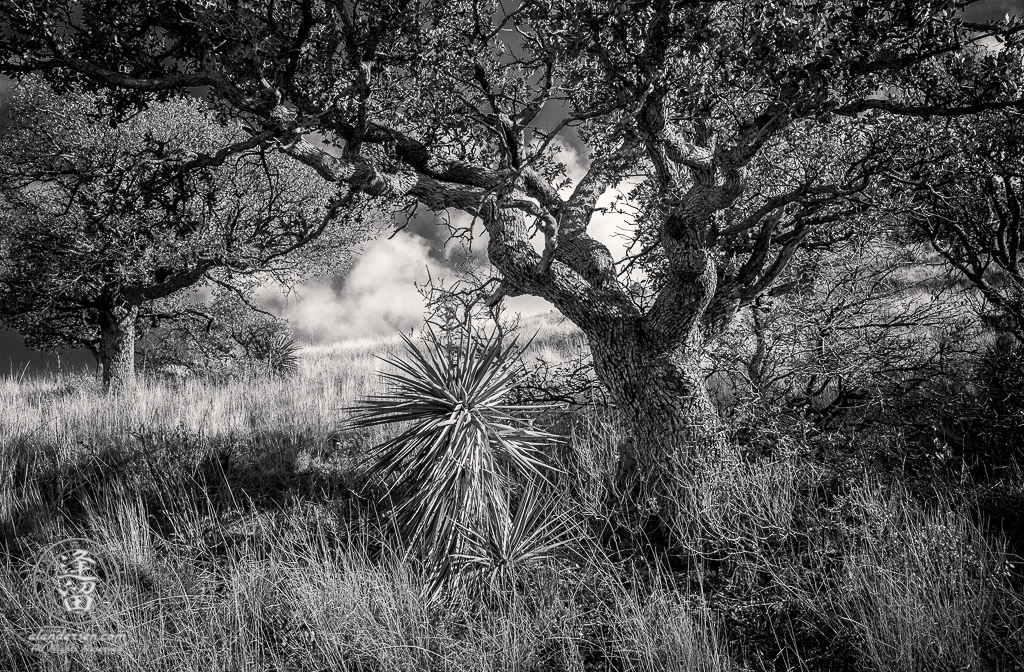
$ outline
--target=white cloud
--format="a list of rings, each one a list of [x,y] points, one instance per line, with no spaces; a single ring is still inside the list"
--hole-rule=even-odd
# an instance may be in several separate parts
[[[524,317],[534,315],[546,313],[554,309],[553,305],[545,299],[538,297],[525,295],[505,299],[504,306],[510,315],[517,313]]]
[[[589,157],[567,142],[562,142],[555,154],[555,158],[565,165],[567,175],[572,181],[571,185],[561,190],[560,193],[563,197],[567,197],[586,174],[590,164]]]
[[[625,236],[632,232],[633,226],[630,218],[620,212],[597,212],[592,217],[588,232],[593,238],[606,246],[614,259],[618,262],[625,256],[628,240]],[[598,200],[597,208],[609,208],[616,199],[625,195],[634,185],[628,182],[624,182],[617,187],[610,189]]]
[[[425,281],[430,273],[435,279],[451,277],[451,273],[428,257],[428,242],[401,231],[394,238],[377,240],[369,244],[345,279],[340,292],[336,292],[326,280],[301,285],[282,313],[302,335],[317,341],[337,341],[408,329],[422,322],[424,307],[422,298],[414,284]]]

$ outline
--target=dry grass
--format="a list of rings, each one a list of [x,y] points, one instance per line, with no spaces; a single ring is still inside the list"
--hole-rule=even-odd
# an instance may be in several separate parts
[[[109,397],[101,394],[98,384],[90,375],[63,374],[59,377],[18,379],[13,377],[0,377],[0,404],[6,416],[0,426],[0,444],[6,445],[25,439],[38,443],[65,445],[128,435],[138,431],[181,431],[210,438],[221,436],[253,436],[282,431],[298,436],[325,436],[338,426],[339,408],[374,389],[379,363],[372,355],[399,344],[398,338],[370,340],[335,346],[313,346],[303,350],[298,377],[289,380],[256,376],[242,377],[228,383],[191,378],[176,381],[142,380],[137,391],[129,395]]]
[[[341,431],[345,407],[378,388],[376,355],[399,350],[398,338],[306,348],[298,375],[291,379],[145,381],[134,396],[106,397],[87,376],[0,380],[0,652],[0,669],[25,670],[510,670],[687,670],[806,669],[895,671],[1013,669],[1014,660],[995,650],[1024,650],[1019,593],[1014,592],[1006,553],[955,500],[922,505],[902,489],[884,489],[870,479],[848,484],[822,500],[828,474],[792,451],[753,461],[726,454],[680,489],[673,555],[665,565],[642,558],[610,560],[601,539],[610,520],[615,448],[621,439],[607,413],[578,413],[558,420],[570,442],[555,456],[565,471],[559,482],[561,514],[576,517],[576,552],[533,572],[519,588],[476,601],[457,591],[438,599],[428,597],[423,578],[395,545],[357,466],[385,430]],[[108,627],[128,634],[128,646],[115,654],[32,654],[25,636],[44,622],[38,606],[26,598],[25,569],[43,546],[59,538],[85,535],[107,546],[123,569],[122,615]],[[536,340],[537,351],[551,358],[571,356],[575,335],[562,327],[545,330]]]
[[[381,430],[341,433],[345,406],[378,389],[376,355],[397,349],[398,338],[306,348],[298,375],[291,379],[243,378],[230,381],[146,380],[132,396],[106,397],[91,378],[71,376],[0,381],[0,407],[10,409],[0,421],[0,514],[4,559],[0,566],[0,669],[65,670],[70,663],[86,670],[579,670],[601,668],[648,670],[728,670],[724,638],[707,606],[686,603],[678,593],[664,591],[650,601],[643,586],[625,585],[611,564],[598,562],[584,572],[560,562],[532,578],[533,587],[477,603],[456,592],[442,600],[428,598],[423,579],[390,542],[385,519],[377,514],[356,465],[381,438]],[[44,654],[30,652],[26,636],[46,621],[38,606],[25,597],[27,569],[40,549],[56,539],[85,535],[109,548],[122,570],[121,614],[105,628],[128,634],[128,646],[114,653]]]
[[[898,672],[912,672],[943,669],[974,670],[984,669],[986,639],[1008,593],[1008,558],[998,544],[989,539],[968,518],[943,502],[929,507],[908,507],[906,493],[865,488],[854,493],[850,505],[864,517],[863,534],[856,544],[846,549],[835,609],[859,633],[863,654],[876,668]]]

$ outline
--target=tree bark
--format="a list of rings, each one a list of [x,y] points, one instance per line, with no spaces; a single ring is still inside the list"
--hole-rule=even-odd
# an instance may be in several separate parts
[[[103,383],[108,392],[114,393],[129,390],[135,386],[135,328],[138,315],[138,306],[122,302],[112,302],[100,312],[100,336],[99,357],[101,365]]]
[[[724,441],[720,420],[710,398],[701,366],[704,344],[692,342],[669,351],[644,342],[643,332],[635,328],[603,328],[599,325],[587,331],[596,372],[619,411],[629,438],[620,448],[617,482],[626,495],[651,513],[664,515],[673,504],[677,489],[702,459],[719,451]]]
[[[511,208],[489,207],[483,216],[490,238],[488,249],[491,262],[502,271],[504,281],[515,293],[530,293],[545,297],[586,333],[597,376],[621,413],[620,421],[629,438],[620,448],[617,482],[630,512],[666,523],[674,513],[680,484],[685,484],[708,455],[717,453],[723,442],[720,420],[709,395],[701,367],[706,339],[716,333],[706,325],[707,312],[718,287],[714,255],[701,236],[688,230],[707,228],[705,219],[687,228],[667,246],[673,273],[670,281],[662,288],[652,309],[644,313],[632,302],[615,276],[615,267],[607,248],[586,234],[585,227],[601,189],[593,172],[579,184],[576,195],[589,191],[578,205],[571,198],[561,216],[558,244],[548,265],[531,247],[523,214]],[[649,528],[644,520],[634,521]]]

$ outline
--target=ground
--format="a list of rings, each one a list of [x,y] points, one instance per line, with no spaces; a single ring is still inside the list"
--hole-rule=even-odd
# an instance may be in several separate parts
[[[1014,669],[1024,648],[1019,572],[1000,535],[953,494],[926,498],[894,479],[812,456],[797,442],[783,442],[756,460],[741,452],[718,457],[682,492],[674,542],[666,548],[618,553],[604,476],[620,438],[607,414],[597,410],[559,411],[543,421],[568,440],[548,456],[562,471],[551,491],[573,539],[556,558],[530,569],[514,587],[469,593],[456,587],[431,597],[414,562],[405,556],[389,528],[385,499],[364,464],[387,430],[347,430],[345,409],[367,394],[380,393],[378,354],[402,350],[397,337],[305,348],[295,377],[273,378],[253,374],[230,380],[145,378],[136,394],[107,397],[88,373],[0,380],[0,668],[16,670],[732,670],[776,669],[857,670]],[[49,543],[67,537],[87,537],[109,548],[119,567],[118,615],[81,628],[127,634],[125,645],[111,653],[33,653],[27,636],[50,623],[26,586],[32,563]],[[581,342],[569,327],[546,325],[532,346],[549,360],[564,361]]]

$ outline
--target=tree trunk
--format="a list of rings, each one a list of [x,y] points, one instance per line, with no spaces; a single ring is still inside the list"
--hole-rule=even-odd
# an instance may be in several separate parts
[[[135,329],[139,306],[122,303],[116,303],[100,313],[100,337],[99,358],[101,363],[103,383],[109,392],[116,392],[132,389],[135,385]]]
[[[529,228],[521,212],[502,205],[501,198],[484,210],[483,217],[489,236],[488,257],[515,293],[531,293],[548,299],[587,334],[597,375],[621,413],[620,421],[631,438],[619,448],[618,485],[617,508],[628,515],[628,528],[667,532],[680,505],[681,487],[693,492],[694,476],[708,466],[706,458],[719,454],[724,437],[700,367],[706,339],[725,326],[729,312],[738,309],[738,301],[725,301],[708,313],[717,289],[717,251],[706,243],[706,232],[712,227],[718,202],[704,202],[720,192],[697,193],[667,220],[674,232],[664,244],[671,274],[649,309],[642,313],[617,277],[613,260],[606,247],[586,234],[586,227],[602,189],[600,171],[592,167],[545,236],[545,257],[536,253],[529,241]]]
[[[590,338],[596,373],[607,388],[611,398],[621,412],[624,425],[631,435],[620,451],[619,479],[633,494],[661,507],[666,497],[672,498],[678,481],[692,470],[696,460],[718,451],[723,440],[719,417],[711,401],[701,367],[702,348],[695,344],[669,352],[646,346],[639,337],[623,330],[608,329],[603,337]]]

